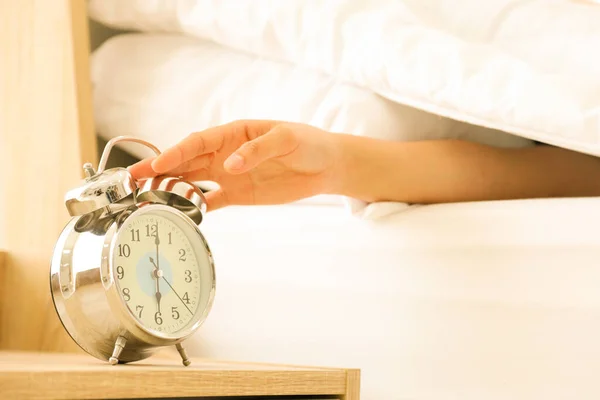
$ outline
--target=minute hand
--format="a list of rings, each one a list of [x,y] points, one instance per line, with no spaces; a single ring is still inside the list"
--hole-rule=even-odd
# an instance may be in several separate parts
[[[191,314],[193,315],[192,311],[191,311],[187,305],[182,299],[179,295],[171,285],[166,279],[163,275],[163,278],[167,284],[175,294],[178,297],[182,303],[190,313]]]
[[[159,248],[160,242],[158,228],[158,221],[156,224],[156,234],[155,238],[156,252],[156,273],[158,274],[160,270],[159,257]],[[156,295],[158,310],[159,314],[161,312],[160,305],[160,303],[162,295],[160,291],[159,277],[157,274],[156,285]]]

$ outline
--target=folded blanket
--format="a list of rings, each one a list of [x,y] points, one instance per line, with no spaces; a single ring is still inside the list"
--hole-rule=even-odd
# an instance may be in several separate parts
[[[597,54],[600,44],[600,8],[589,3],[566,0],[526,2],[515,0],[461,0],[384,0],[362,1],[296,0],[278,1],[256,0],[178,0],[166,1],[118,0],[89,0],[90,15],[103,23],[120,28],[146,31],[181,33],[262,57],[283,61],[322,72],[339,80],[367,89],[392,101],[458,120],[513,133],[522,137],[600,156],[600,58]]]

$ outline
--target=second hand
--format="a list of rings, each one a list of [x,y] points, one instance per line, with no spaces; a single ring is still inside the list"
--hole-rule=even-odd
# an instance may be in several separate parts
[[[192,311],[191,311],[187,305],[182,299],[179,295],[171,285],[166,279],[163,274],[163,278],[167,284],[175,294],[180,300],[182,303],[190,313],[191,314],[193,315]]]

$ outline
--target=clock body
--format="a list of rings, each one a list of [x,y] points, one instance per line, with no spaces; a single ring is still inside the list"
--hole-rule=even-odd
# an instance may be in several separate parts
[[[178,209],[168,205],[145,201],[137,204],[131,204],[115,212],[105,209],[72,218],[59,236],[52,259],[50,274],[51,293],[56,311],[66,331],[83,350],[96,358],[109,361],[114,354],[115,344],[121,339],[125,344],[119,354],[119,362],[124,363],[145,359],[162,347],[179,344],[197,331],[209,314],[214,299],[216,283],[213,258],[209,247],[196,222]]]

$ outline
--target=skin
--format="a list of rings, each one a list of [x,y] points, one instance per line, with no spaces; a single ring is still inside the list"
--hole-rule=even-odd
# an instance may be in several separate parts
[[[499,148],[460,140],[436,140],[412,142],[395,142],[324,131],[308,125],[275,121],[250,120],[233,122],[193,133],[159,156],[143,160],[129,168],[134,177],[139,180],[163,174],[183,177],[192,181],[215,181],[221,188],[207,193],[208,210],[213,210],[232,205],[254,205],[283,204],[319,194],[335,194],[349,196],[370,202],[393,201],[424,204],[454,202],[557,197],[584,197],[600,195],[600,158],[546,145],[516,149]]]

